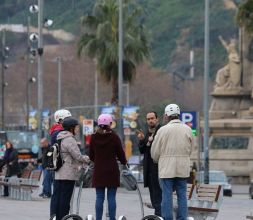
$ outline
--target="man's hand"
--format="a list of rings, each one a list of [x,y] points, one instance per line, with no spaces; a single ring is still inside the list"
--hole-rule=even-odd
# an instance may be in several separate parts
[[[139,140],[143,140],[145,137],[144,133],[141,128],[139,131],[137,128],[136,130],[136,134]]]

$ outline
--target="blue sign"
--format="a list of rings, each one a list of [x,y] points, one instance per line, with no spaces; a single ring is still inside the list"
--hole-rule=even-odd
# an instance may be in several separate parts
[[[196,130],[197,128],[197,112],[193,111],[182,111],[180,114],[180,120],[186,124],[192,128],[190,129],[192,129]]]

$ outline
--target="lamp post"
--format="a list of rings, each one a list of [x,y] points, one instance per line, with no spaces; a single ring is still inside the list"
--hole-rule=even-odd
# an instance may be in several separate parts
[[[119,35],[119,41],[118,54],[119,58],[118,63],[118,100],[119,112],[118,129],[119,135],[122,141],[123,141],[123,123],[122,116],[123,98],[123,93],[122,89],[123,85],[123,11],[122,0],[119,0],[119,19],[118,23]]]
[[[57,57],[57,63],[58,69],[57,67],[58,73],[58,103],[57,101],[58,105],[57,104],[59,110],[61,107],[61,83],[62,79],[61,81],[62,69],[62,57]]]
[[[209,92],[208,88],[209,74],[209,0],[205,0],[205,36],[204,55],[204,183],[207,184],[209,183],[209,117],[208,98]]]
[[[42,31],[43,25],[43,12],[44,0],[38,0],[38,9],[39,7],[38,14],[38,70],[37,74],[38,84],[38,134],[40,138],[43,136],[42,133],[42,120],[43,102],[43,35]]]
[[[94,98],[94,119],[96,120],[98,117],[98,78],[97,65],[97,61],[98,60],[94,59],[95,67],[95,77],[94,81],[95,81],[94,85],[95,89]]]
[[[38,0],[38,6],[36,5],[31,5],[29,9],[32,14],[33,12],[33,14],[38,12],[38,34],[33,33],[29,36],[30,40],[34,42],[38,40],[38,47],[37,51],[38,55],[37,78],[38,82],[38,98],[37,102],[38,106],[38,136],[41,138],[43,136],[42,131],[42,121],[43,101],[43,26],[48,27],[52,25],[53,21],[49,19],[47,19],[43,20],[43,18],[44,0]]]
[[[1,60],[1,89],[2,95],[1,100],[2,104],[1,108],[2,106],[1,112],[2,110],[2,124],[1,129],[4,130],[5,128],[5,94],[5,88],[8,84],[9,83],[5,82],[5,69],[9,68],[8,67],[8,66],[5,62],[9,52],[9,47],[6,46],[6,35],[5,28],[2,32],[2,37]]]

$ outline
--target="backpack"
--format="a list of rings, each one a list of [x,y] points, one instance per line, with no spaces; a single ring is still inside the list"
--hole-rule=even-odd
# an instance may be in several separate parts
[[[46,162],[47,160],[46,169],[49,170],[54,171],[58,171],[62,166],[64,162],[61,156],[61,152],[60,154],[61,148],[61,140],[59,140],[51,146],[50,146],[46,155]]]

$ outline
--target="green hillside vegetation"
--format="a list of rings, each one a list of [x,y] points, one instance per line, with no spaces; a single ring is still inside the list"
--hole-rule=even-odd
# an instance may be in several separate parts
[[[204,25],[204,1],[196,0],[140,0],[136,1],[143,6],[144,12],[140,18],[150,31],[152,38],[152,61],[153,66],[157,67],[169,72],[189,62],[189,52],[192,48],[195,52],[195,65],[196,75],[203,75],[203,69]],[[236,9],[225,9],[223,0],[212,0],[210,3],[210,68],[211,77],[214,78],[216,71],[224,65],[226,61],[226,56],[225,51],[218,40],[218,36],[221,35],[228,41],[232,36],[238,39],[238,29],[235,24],[235,19]],[[46,17],[53,19],[54,23],[53,29],[63,29],[78,35],[80,34],[80,17],[91,12],[94,4],[94,0],[45,0],[45,7],[44,12]],[[31,15],[28,9],[30,4],[35,2],[31,0],[0,0],[0,23],[21,23],[26,24],[27,16],[31,16],[33,26],[37,26],[37,19],[36,15]],[[180,43],[182,49],[177,50]]]

